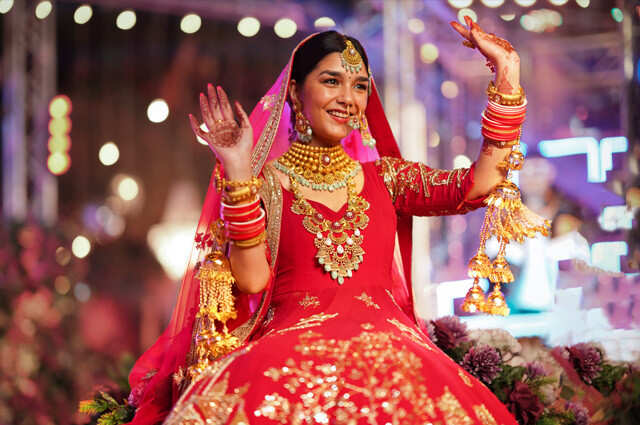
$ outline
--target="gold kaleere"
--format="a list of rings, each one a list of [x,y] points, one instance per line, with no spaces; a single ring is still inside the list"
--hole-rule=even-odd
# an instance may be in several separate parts
[[[475,278],[472,286],[469,290],[461,307],[463,311],[471,313],[476,313],[485,311],[485,307],[486,303],[484,293],[482,289],[479,284],[479,278]]]
[[[500,283],[495,283],[492,291],[487,298],[485,305],[484,312],[488,314],[495,315],[499,315],[506,316],[509,314],[510,310],[501,291],[501,287]]]
[[[239,339],[228,332],[226,322],[237,317],[232,290],[235,280],[231,272],[230,263],[224,252],[225,241],[223,221],[219,219],[211,225],[210,234],[213,238],[210,250],[199,268],[195,277],[200,281],[199,310],[196,316],[199,327],[195,337],[194,346],[194,361],[187,371],[188,377],[192,380],[208,367],[217,358],[231,351],[240,345]]]

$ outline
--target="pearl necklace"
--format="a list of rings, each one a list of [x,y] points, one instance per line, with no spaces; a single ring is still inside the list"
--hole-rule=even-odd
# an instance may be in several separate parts
[[[275,168],[289,176],[303,186],[316,190],[332,191],[347,187],[347,181],[357,175],[361,168],[360,164],[348,156],[341,145],[330,147],[322,147],[310,146],[294,142],[286,153],[274,163]]]

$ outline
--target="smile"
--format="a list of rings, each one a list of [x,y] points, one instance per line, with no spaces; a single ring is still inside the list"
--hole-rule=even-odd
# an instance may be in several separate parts
[[[349,115],[348,113],[340,111],[335,110],[331,110],[326,112],[335,120],[341,123],[345,123],[348,121]]]

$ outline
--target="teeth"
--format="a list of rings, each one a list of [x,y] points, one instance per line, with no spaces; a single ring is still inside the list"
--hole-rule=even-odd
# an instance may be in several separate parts
[[[348,114],[335,111],[329,111],[328,113],[337,117],[342,118],[347,118],[348,116]]]

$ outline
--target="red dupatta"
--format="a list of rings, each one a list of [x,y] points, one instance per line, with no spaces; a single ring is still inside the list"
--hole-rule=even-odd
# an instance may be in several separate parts
[[[199,281],[194,277],[197,265],[202,259],[202,253],[198,246],[199,242],[194,242],[188,265],[170,323],[160,337],[136,362],[129,376],[132,393],[130,398],[138,408],[131,425],[155,424],[163,421],[180,395],[181,387],[178,380],[188,365],[198,304]],[[291,112],[287,100],[291,66],[297,49],[316,34],[312,34],[301,42],[293,52],[288,63],[274,84],[252,111],[250,120],[254,133],[254,147],[251,158],[252,169],[255,176],[263,174],[265,164],[283,154],[289,147],[290,120]],[[400,157],[400,152],[383,110],[379,95],[372,77],[371,81],[372,89],[365,112],[370,131],[377,142],[374,148],[363,146],[359,131],[354,131],[342,141],[346,152],[354,159],[365,162],[377,159],[382,156]],[[398,216],[397,243],[393,271],[393,297],[406,313],[415,320],[411,287],[411,216]],[[237,319],[227,322],[228,329],[243,342],[249,340],[256,327],[260,324],[269,305],[273,284],[272,280],[261,294],[236,293]],[[213,222],[219,218],[220,208],[220,197],[216,190],[214,178],[212,174],[196,232],[206,234]],[[278,199],[270,199],[271,209],[267,204],[268,220],[273,231],[268,231],[268,253],[272,267],[276,263],[280,228],[277,221]]]

